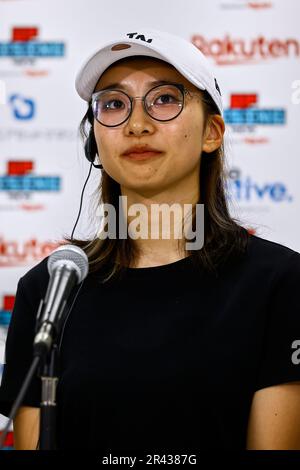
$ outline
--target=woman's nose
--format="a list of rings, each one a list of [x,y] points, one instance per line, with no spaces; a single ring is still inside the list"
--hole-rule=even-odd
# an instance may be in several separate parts
[[[128,119],[126,127],[129,132],[139,133],[144,132],[153,132],[154,128],[154,123],[150,116],[149,116],[144,108],[143,102],[141,98],[135,98],[133,101],[131,114]]]

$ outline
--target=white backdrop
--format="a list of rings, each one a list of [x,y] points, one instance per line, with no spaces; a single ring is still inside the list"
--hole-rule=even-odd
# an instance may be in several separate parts
[[[235,0],[152,0],[148,2],[133,0],[111,2],[103,0],[0,0],[0,219],[0,363],[3,362],[4,341],[13,299],[19,277],[46,255],[65,234],[70,234],[78,211],[81,188],[89,168],[88,162],[84,159],[82,146],[77,134],[78,125],[86,109],[85,104],[76,93],[74,87],[75,76],[83,61],[96,50],[99,41],[112,36],[114,31],[143,32],[143,27],[155,28],[179,34],[201,48],[212,64],[222,92],[225,110],[228,181],[231,192],[231,211],[244,225],[257,234],[300,251],[300,221],[299,148],[298,141],[300,129],[300,2],[296,0],[255,1]],[[99,173],[95,169],[88,185],[81,220],[75,235],[85,235],[92,229],[89,220],[89,200],[96,186]],[[32,40],[36,45],[32,56]]]

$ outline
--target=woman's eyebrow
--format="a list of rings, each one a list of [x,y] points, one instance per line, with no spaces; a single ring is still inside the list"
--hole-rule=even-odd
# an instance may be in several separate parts
[[[145,84],[149,87],[158,85],[171,84],[176,84],[178,83],[171,80],[156,80],[154,81],[150,81]],[[125,86],[121,84],[123,83],[119,83],[117,82],[109,85],[98,90],[99,91],[110,89],[120,89],[125,91],[128,88]]]

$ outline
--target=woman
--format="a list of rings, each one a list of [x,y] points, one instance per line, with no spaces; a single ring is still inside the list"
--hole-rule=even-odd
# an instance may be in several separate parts
[[[112,204],[123,222],[127,220],[127,238],[97,236],[91,241],[71,240],[86,250],[91,271],[80,289],[75,292],[70,302],[71,307],[59,342],[60,374],[57,392],[58,411],[57,448],[130,449],[156,450],[163,449],[300,449],[300,375],[297,346],[300,335],[300,318],[296,292],[300,282],[300,255],[291,249],[249,234],[230,217],[226,204],[224,184],[223,138],[224,126],[220,89],[203,55],[193,45],[179,37],[156,31],[144,31],[139,33],[128,33],[101,47],[79,72],[76,83],[77,92],[90,104],[80,127],[85,137],[85,154],[92,164],[98,159],[102,169],[100,202]],[[48,279],[45,259],[19,280],[16,300],[8,335],[0,412],[7,413],[31,360],[35,318],[40,298],[44,296]],[[40,378],[35,378],[14,421],[15,445],[17,449],[33,449],[37,446],[40,393]],[[193,206],[192,229],[203,230],[203,221],[197,218],[196,204],[204,204],[204,242],[201,249],[187,248],[187,237],[176,238],[177,231],[185,222],[182,209],[187,203]],[[175,204],[181,218],[174,223],[168,238],[150,211],[154,204]],[[158,237],[136,237],[133,214],[129,208],[138,203],[141,208],[140,224],[158,230]],[[119,196],[126,197],[127,206],[121,205],[118,213]]]

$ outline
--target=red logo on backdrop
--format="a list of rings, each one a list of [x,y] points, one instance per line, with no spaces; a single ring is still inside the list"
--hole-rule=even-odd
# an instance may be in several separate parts
[[[234,108],[239,109],[245,109],[252,105],[257,104],[258,100],[257,94],[231,94],[230,99],[230,108],[232,109]]]
[[[233,38],[228,34],[221,38],[216,38],[208,39],[201,35],[196,34],[191,37],[191,42],[208,57],[213,57],[217,65],[232,65],[253,64],[283,58],[300,57],[300,43],[296,38],[280,39],[269,39],[263,36],[251,39],[239,38]]]
[[[14,306],[15,298],[15,296],[13,295],[4,295],[3,300],[3,305],[2,310],[8,311],[12,311]]]
[[[229,1],[221,1],[223,2],[219,5],[222,9],[231,10],[236,10],[236,9],[240,10],[244,8],[244,9],[248,9],[261,10],[268,9],[273,7],[273,3],[268,1],[251,1],[251,2],[244,0],[231,0]]]
[[[259,94],[255,93],[235,93],[230,95],[230,106],[224,110],[224,115],[225,123],[232,126],[234,132],[238,133],[253,132],[257,126],[262,126],[266,125],[270,126],[281,125],[286,125],[286,109],[281,107],[267,107],[267,108],[259,106]],[[247,144],[265,144],[269,142],[269,137],[251,135],[253,136],[247,136],[242,140]]]
[[[8,433],[5,440],[4,444],[4,448],[8,450],[12,450],[13,448],[14,443],[13,436],[13,432],[8,432]],[[0,437],[1,435],[2,434],[0,430]]]
[[[31,41],[37,39],[38,33],[38,28],[36,27],[14,27],[12,30],[12,41]]]
[[[7,174],[10,175],[24,175],[33,171],[34,169],[34,165],[33,161],[9,161],[7,167]]]
[[[248,2],[247,4],[249,8],[256,9],[262,9],[271,8],[273,6],[272,2]]]
[[[6,329],[9,325],[11,318],[11,314],[13,310],[15,299],[15,295],[4,295],[3,297],[2,308],[0,305],[0,341],[4,342],[3,341],[3,332],[4,334],[4,338],[6,335]],[[4,327],[4,332],[3,330]],[[1,359],[0,360],[2,363]]]
[[[47,256],[56,248],[62,244],[56,241],[56,243],[48,241],[41,242],[34,238],[26,241],[21,242],[12,240],[7,240],[3,238],[5,237],[0,237],[0,267],[13,267],[27,265],[41,260]]]
[[[40,28],[35,26],[17,26],[11,28],[11,36],[9,41],[0,41],[0,57],[7,57],[12,59],[17,65],[34,65],[37,59],[60,58],[65,57],[65,43],[62,41],[56,41],[50,40],[44,41],[39,38]],[[23,70],[25,74],[33,77],[38,76],[45,76],[49,75],[49,70],[38,70],[33,68],[29,69],[27,68]]]
[[[19,199],[24,198],[29,199],[34,193],[38,194],[42,192],[55,193],[59,192],[61,189],[61,176],[57,175],[43,175],[34,173],[35,167],[35,163],[31,160],[11,160],[7,162],[7,170],[6,174],[0,176],[0,191],[4,192],[12,199]],[[19,207],[24,210],[40,210],[45,207],[41,204],[24,204]]]

